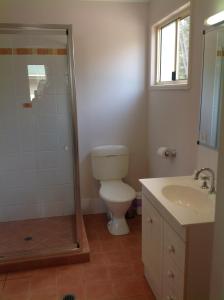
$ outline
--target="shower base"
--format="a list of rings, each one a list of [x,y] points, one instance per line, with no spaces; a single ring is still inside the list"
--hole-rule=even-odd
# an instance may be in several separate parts
[[[82,231],[80,243],[76,243],[75,226],[74,227],[75,221],[73,216],[62,216],[58,217],[54,217],[38,219],[16,221],[0,223],[0,272],[12,271],[43,267],[64,264],[88,261],[89,259],[89,249],[84,226],[84,223],[81,219],[81,229]]]

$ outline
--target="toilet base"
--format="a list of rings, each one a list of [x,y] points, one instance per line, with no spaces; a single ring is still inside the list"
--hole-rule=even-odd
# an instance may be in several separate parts
[[[123,216],[123,218],[116,218],[112,217],[112,219],[108,222],[107,226],[109,231],[112,235],[125,235],[129,233],[129,228],[126,220]]]

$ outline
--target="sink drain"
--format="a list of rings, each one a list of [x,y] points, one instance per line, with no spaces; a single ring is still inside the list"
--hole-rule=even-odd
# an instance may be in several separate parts
[[[25,241],[29,241],[33,239],[32,236],[28,236],[24,238]]]
[[[75,300],[75,296],[73,295],[65,295],[62,300]]]

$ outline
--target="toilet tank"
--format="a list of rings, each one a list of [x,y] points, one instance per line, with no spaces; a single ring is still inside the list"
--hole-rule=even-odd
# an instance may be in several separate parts
[[[100,180],[114,180],[118,179],[118,180],[123,178],[127,175],[128,171],[128,147],[121,145],[107,145],[103,146],[99,146],[94,148],[91,153],[91,158],[93,175],[95,179]]]

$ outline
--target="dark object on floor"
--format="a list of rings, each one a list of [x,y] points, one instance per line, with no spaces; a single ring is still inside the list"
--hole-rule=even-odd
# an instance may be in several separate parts
[[[134,200],[133,201],[130,207],[126,213],[125,217],[127,218],[125,219],[130,219],[134,218],[137,214],[136,199]]]
[[[75,300],[75,296],[73,295],[65,295],[62,300]]]
[[[28,236],[24,238],[25,241],[29,241],[32,240],[32,236]]]

